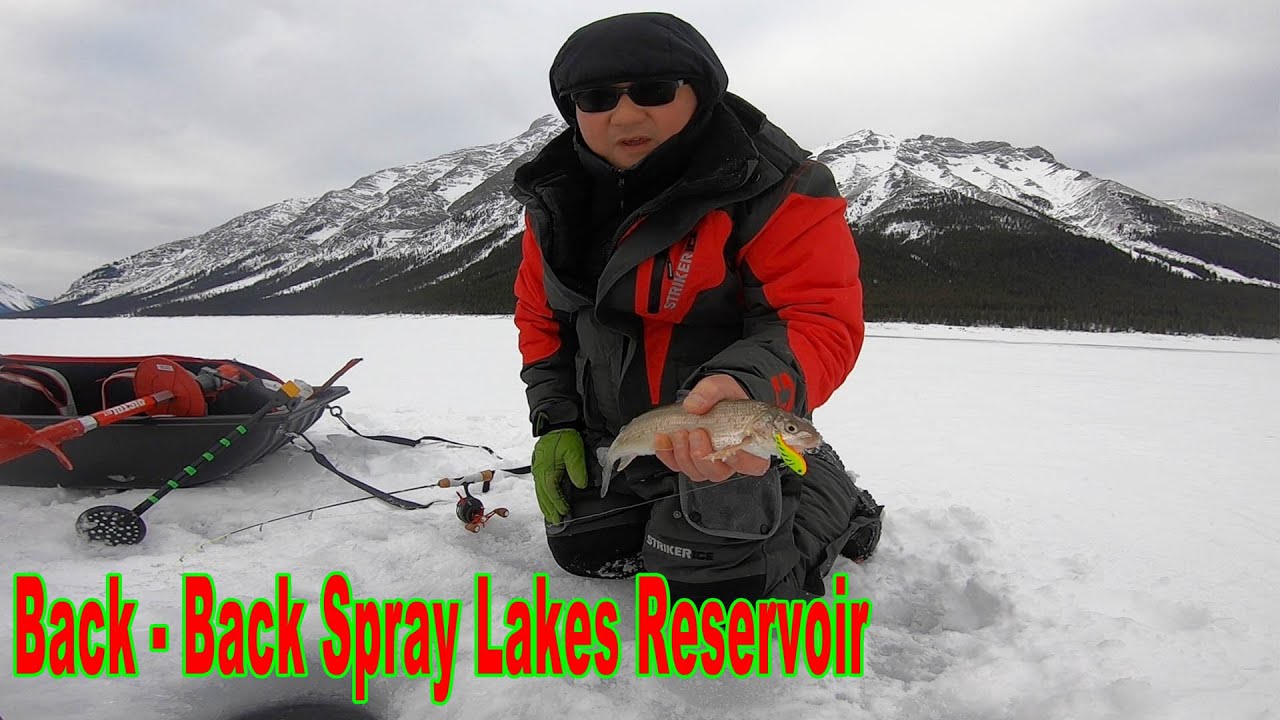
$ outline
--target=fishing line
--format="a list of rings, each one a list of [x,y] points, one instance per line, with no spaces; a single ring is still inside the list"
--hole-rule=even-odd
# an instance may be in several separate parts
[[[697,487],[659,496],[652,499],[579,517],[570,518],[575,522],[579,522],[612,515],[625,511],[652,504],[668,499],[680,497],[716,488],[749,476],[736,474],[720,482],[705,481]]]
[[[576,523],[609,516],[669,499],[706,491],[748,477],[744,475],[734,475],[724,481],[716,483],[708,481],[704,484],[685,490],[678,491],[635,503],[571,519]],[[257,528],[261,532],[265,525],[306,515],[308,520],[312,520],[315,513],[320,511],[375,499],[371,496],[365,496],[303,510],[245,526],[203,542],[196,547],[195,551],[201,551],[207,546],[224,540],[234,535]],[[483,477],[486,471],[456,478],[445,478],[437,482],[389,492],[388,494],[395,495],[425,489],[443,489],[467,486],[484,481]],[[421,509],[425,509],[439,503],[451,502],[453,498],[443,498],[424,503]],[[331,516],[326,519],[336,519],[346,517],[354,517],[371,513],[354,513],[349,515]],[[180,561],[186,559],[184,554]]]
[[[265,525],[305,515],[312,515],[319,511],[375,499],[375,496],[369,495],[363,497],[355,498],[306,509],[245,526],[205,541],[198,548],[223,540],[233,535],[256,528],[261,530]],[[454,478],[443,478],[433,483],[387,492],[388,495],[398,495],[424,489],[445,489],[468,486],[477,483],[491,482],[496,476],[495,471],[481,471],[473,474]],[[452,500],[452,498],[440,498],[426,503],[415,509],[426,509],[436,504]]]

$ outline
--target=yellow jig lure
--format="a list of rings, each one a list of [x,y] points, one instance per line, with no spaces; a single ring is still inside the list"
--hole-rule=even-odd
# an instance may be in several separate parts
[[[783,462],[793,471],[797,474],[803,476],[807,471],[807,463],[803,456],[786,443],[781,433],[775,433],[774,437],[776,446],[779,454]]]

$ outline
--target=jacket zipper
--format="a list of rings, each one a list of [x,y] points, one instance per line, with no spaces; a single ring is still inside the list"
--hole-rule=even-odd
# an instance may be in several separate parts
[[[661,308],[663,279],[670,274],[669,252],[664,250],[654,262],[648,297],[648,313],[657,314]]]

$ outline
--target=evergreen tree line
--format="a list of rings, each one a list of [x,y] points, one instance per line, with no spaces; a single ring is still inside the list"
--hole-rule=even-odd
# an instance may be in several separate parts
[[[927,223],[941,230],[913,242],[885,230],[906,217],[883,217],[855,231],[863,265],[866,316],[870,320],[1104,331],[1130,331],[1280,337],[1280,290],[1241,283],[1186,278],[1145,259],[1137,259],[1101,241],[1087,238],[1027,217],[974,205],[912,212],[908,219]]]
[[[1126,202],[1140,219],[1161,228],[1159,241],[1162,246],[1223,267],[1228,267],[1252,277],[1280,283],[1280,248],[1253,240],[1240,235],[1227,233],[1213,226],[1187,222],[1167,208],[1154,205],[1138,197],[1127,197]]]

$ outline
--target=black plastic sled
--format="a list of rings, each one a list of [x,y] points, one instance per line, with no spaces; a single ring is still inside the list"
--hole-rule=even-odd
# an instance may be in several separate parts
[[[207,404],[200,416],[138,415],[101,425],[60,446],[73,467],[67,470],[53,453],[40,449],[0,463],[0,485],[81,488],[154,488],[164,484],[264,406],[260,395],[249,391],[250,384],[228,385],[206,396]],[[21,355],[0,355],[0,415],[25,424],[35,431],[135,401],[133,369],[147,357],[68,357]],[[346,386],[324,387],[294,406],[275,408],[203,466],[195,477],[182,477],[182,486],[197,485],[228,477],[272,453],[288,441],[287,433],[301,433],[314,425],[330,403],[348,394]],[[285,381],[264,369],[233,360],[164,355],[194,375],[217,368],[239,370],[239,377],[280,383]]]

